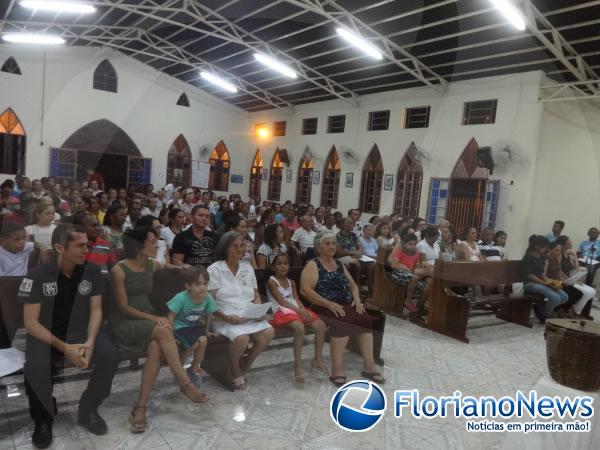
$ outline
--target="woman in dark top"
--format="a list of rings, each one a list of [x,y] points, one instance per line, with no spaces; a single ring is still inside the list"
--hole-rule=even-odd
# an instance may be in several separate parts
[[[330,345],[332,361],[332,375],[329,380],[339,387],[346,383],[346,378],[343,362],[343,355],[350,337],[355,335],[363,360],[363,370],[360,375],[381,384],[386,381],[375,367],[373,353],[373,339],[371,319],[360,300],[358,287],[348,272],[340,262],[335,259],[336,249],[336,235],[327,229],[318,233],[314,241],[314,247],[319,256],[306,265],[301,275],[301,295],[307,299],[313,306],[314,311],[318,313],[329,327],[331,339]]]
[[[547,261],[546,257],[549,243],[545,237],[536,235],[530,238],[529,245],[525,255],[522,260],[521,268],[524,282],[524,291],[544,296],[547,300],[545,305],[535,304],[534,309],[537,317],[543,324],[546,318],[552,314],[558,306],[562,305],[568,301],[568,294],[562,290],[560,281],[551,279],[546,276],[547,266]]]

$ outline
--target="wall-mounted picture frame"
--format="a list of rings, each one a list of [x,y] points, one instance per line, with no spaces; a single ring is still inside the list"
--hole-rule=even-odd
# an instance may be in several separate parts
[[[291,169],[287,169],[286,172],[286,183],[291,183],[292,181],[292,171]]]
[[[389,191],[393,190],[393,180],[394,176],[391,174],[386,174],[384,177],[384,182],[383,189],[387,191]]]
[[[320,181],[320,171],[313,171],[313,177],[312,181],[314,185],[319,185]]]
[[[348,188],[352,188],[353,186],[353,173],[346,173],[345,180],[345,187]]]

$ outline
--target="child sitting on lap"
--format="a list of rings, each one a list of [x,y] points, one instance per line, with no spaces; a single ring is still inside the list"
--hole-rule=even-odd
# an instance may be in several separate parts
[[[26,276],[28,269],[29,259],[34,250],[35,246],[33,242],[27,242],[27,234],[23,225],[6,220],[0,223],[0,276]]]
[[[324,322],[311,309],[305,308],[299,298],[295,283],[287,278],[289,267],[289,262],[287,254],[281,253],[274,257],[271,265],[274,275],[270,277],[267,286],[267,294],[269,301],[273,304],[274,316],[270,324],[277,328],[287,326],[294,332],[293,344],[295,375],[294,379],[296,383],[303,383],[304,379],[301,356],[302,351],[305,326],[312,328],[315,333],[315,355],[310,367],[319,369],[325,374],[330,375],[329,369],[323,361],[322,352],[326,328]]]
[[[174,296],[167,304],[170,311],[167,317],[173,326],[175,338],[180,342],[186,355],[193,352],[193,360],[191,365],[187,370],[190,379],[197,387],[201,387],[203,379],[207,374],[201,367],[209,337],[217,335],[210,331],[210,318],[217,308],[214,299],[208,292],[208,286],[209,276],[205,268],[198,265],[187,270],[184,275],[185,290]]]

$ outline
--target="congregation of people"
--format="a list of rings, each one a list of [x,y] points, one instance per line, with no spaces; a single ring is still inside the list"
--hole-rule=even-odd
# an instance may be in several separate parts
[[[435,260],[475,262],[508,260],[507,232],[468,226],[458,233],[447,219],[431,225],[424,220],[392,214],[361,221],[361,210],[351,209],[346,214],[324,207],[251,198],[245,201],[239,195],[217,196],[212,191],[171,185],[158,189],[151,185],[126,189],[105,186],[101,175],[89,169],[87,179],[76,181],[47,178],[33,180],[19,176],[0,185],[0,277],[23,277],[16,300],[22,303],[27,336],[24,375],[31,416],[34,422],[33,443],[43,449],[52,443],[52,424],[58,408],[52,394],[53,362],[63,357],[79,369],[91,369],[89,382],[79,402],[79,424],[96,434],[105,434],[109,429],[97,410],[109,395],[119,361],[119,351],[146,352],[137,399],[128,418],[132,433],[142,433],[147,429],[146,411],[161,365],[166,364],[183,396],[193,403],[206,403],[209,399],[204,381],[208,375],[203,366],[204,355],[215,335],[227,338],[232,381],[236,390],[247,389],[247,376],[258,356],[269,347],[277,329],[286,328],[291,332],[294,367],[292,377],[295,383],[303,383],[306,377],[301,360],[306,329],[314,332],[314,354],[310,368],[325,373],[338,388],[358,374],[348,375],[343,360],[350,338],[355,338],[363,361],[360,376],[384,384],[385,379],[376,367],[373,352],[373,323],[364,305],[373,288],[373,274],[381,249],[390,250],[385,262],[391,281],[405,288],[405,297],[398,300],[410,311],[423,316],[430,301]],[[590,228],[587,239],[576,248],[564,232],[565,223],[556,220],[549,235],[531,235],[522,263],[523,291],[543,296],[533,310],[541,322],[550,317],[591,317],[590,311],[600,280],[595,271],[600,254],[597,228]],[[185,282],[180,293],[166,300],[168,315],[159,315],[150,301],[155,273],[166,269],[181,271]],[[265,300],[260,297],[255,270],[269,269]],[[252,305],[258,305],[270,301],[271,312],[249,318],[244,316]],[[289,276],[291,267],[303,267],[299,285]],[[322,355],[327,333],[330,341],[330,365]]]

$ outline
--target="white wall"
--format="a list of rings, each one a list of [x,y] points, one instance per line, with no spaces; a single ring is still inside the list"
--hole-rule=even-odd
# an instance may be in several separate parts
[[[52,48],[44,51],[20,46],[0,45],[0,65],[10,56],[15,57],[22,71],[22,76],[0,73],[0,113],[11,106],[25,128],[27,135],[26,174],[32,177],[47,176],[49,169],[49,146],[59,147],[74,131],[94,120],[107,119],[119,126],[130,136],[145,157],[153,159],[152,183],[163,186],[166,175],[166,157],[169,147],[179,134],[183,133],[191,148],[193,159],[207,160],[209,154],[199,159],[199,149],[204,146],[212,149],[222,138],[229,149],[235,173],[241,173],[247,178],[246,170],[238,171],[240,167],[250,167],[253,151],[249,146],[249,121],[247,113],[174,78],[166,76],[151,68],[119,53],[106,49],[75,47]],[[93,72],[99,62],[106,58],[113,64],[119,77],[117,94],[92,89]],[[176,102],[182,92],[187,92],[191,108],[177,106]],[[230,184],[230,191],[247,194],[247,185]],[[44,72],[44,57],[47,66]]]
[[[474,137],[480,146],[490,145],[496,149],[508,145],[520,155],[521,165],[506,164],[490,179],[501,179],[497,228],[508,230],[511,247],[519,254],[526,239],[525,231],[531,193],[532,162],[536,160],[542,112],[542,106],[537,102],[541,75],[538,71],[508,76],[489,78],[451,84],[447,96],[442,97],[430,89],[411,89],[371,95],[360,98],[360,107],[353,107],[338,100],[298,106],[292,115],[270,111],[253,114],[251,118],[253,123],[265,121],[287,120],[287,136],[273,138],[267,142],[259,143],[265,164],[269,165],[277,147],[287,148],[292,160],[290,166],[293,171],[293,182],[283,184],[282,199],[294,199],[299,159],[307,145],[319,158],[314,169],[322,171],[328,153],[334,144],[339,151],[348,148],[359,155],[359,161],[353,162],[342,158],[342,177],[338,209],[345,210],[359,205],[362,166],[373,145],[377,144],[382,156],[386,174],[393,174],[395,179],[399,163],[411,142],[431,155],[431,161],[424,164],[424,179],[420,205],[420,215],[425,218],[431,177],[449,177],[465,146]],[[496,122],[491,125],[461,126],[464,102],[491,99],[498,99]],[[426,129],[402,129],[402,120],[404,108],[431,105],[430,126]],[[388,131],[367,131],[368,112],[390,109],[390,126]],[[346,114],[345,132],[340,134],[326,134],[327,116]],[[318,117],[318,131],[316,135],[301,135],[302,118]],[[380,214],[389,214],[393,209],[395,185],[393,191],[383,191]],[[354,172],[354,186],[350,189],[343,187],[346,172]],[[312,203],[319,203],[321,184],[312,186]],[[267,196],[266,183],[263,183],[263,196]]]
[[[575,245],[586,238],[588,228],[594,226],[598,227],[600,216],[598,208],[600,201],[600,105],[587,102],[567,101],[569,102],[545,103],[542,126],[540,133],[540,147],[535,166],[535,174],[528,226],[529,233],[549,232],[553,220],[560,219],[566,222],[564,233],[571,237]]]

